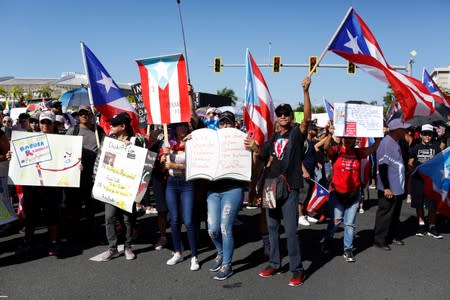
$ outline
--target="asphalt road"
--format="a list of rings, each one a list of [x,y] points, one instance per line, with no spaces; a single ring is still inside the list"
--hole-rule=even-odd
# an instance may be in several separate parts
[[[234,275],[222,283],[212,279],[213,275],[207,268],[215,256],[211,243],[203,225],[199,236],[200,240],[199,258],[202,268],[196,272],[189,271],[190,261],[188,249],[184,254],[186,260],[174,266],[167,266],[165,262],[171,257],[171,251],[167,249],[156,251],[153,244],[157,241],[155,216],[146,216],[139,219],[139,236],[134,247],[137,256],[136,260],[128,261],[122,256],[109,262],[92,262],[90,258],[106,250],[104,237],[100,246],[98,242],[85,243],[81,246],[65,246],[64,258],[48,257],[43,246],[32,258],[20,259],[14,256],[14,250],[22,237],[20,233],[0,237],[0,298],[15,299],[450,299],[450,225],[447,219],[439,219],[444,238],[440,241],[429,237],[416,237],[414,211],[405,202],[402,210],[401,223],[405,246],[392,246],[392,251],[386,252],[371,246],[371,239],[377,200],[368,200],[366,213],[357,215],[357,233],[355,241],[356,263],[346,263],[342,256],[342,230],[336,234],[336,254],[329,256],[321,255],[319,242],[325,232],[326,224],[315,224],[309,227],[299,227],[299,234],[307,277],[305,283],[298,287],[289,287],[288,257],[283,257],[284,273],[264,280],[256,274],[268,264],[264,257],[258,231],[258,210],[243,209],[238,217],[244,224],[235,227],[235,250],[233,264]],[[184,243],[187,249],[187,239]]]

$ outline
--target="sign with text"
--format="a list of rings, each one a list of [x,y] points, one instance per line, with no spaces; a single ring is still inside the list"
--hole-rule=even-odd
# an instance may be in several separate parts
[[[251,175],[251,164],[252,166],[251,152],[245,149],[244,145],[244,141],[246,134],[234,128],[226,128],[218,130],[206,129],[193,130],[192,135],[192,139],[187,141],[186,148],[186,180],[201,178],[207,179],[212,181],[226,178],[246,181],[250,181]]]
[[[9,198],[8,187],[8,163],[8,161],[0,162],[0,225],[2,225],[13,221],[17,219],[17,216],[14,210],[11,202]]]
[[[113,138],[106,137],[103,143],[98,167],[93,188],[92,194],[94,198],[103,202],[108,203],[128,212],[132,212],[133,204],[137,198],[139,189],[143,175],[144,165],[147,158],[147,149],[131,145],[127,145],[123,142]]]
[[[80,171],[82,147],[82,136],[70,136],[54,134],[47,134],[18,131],[12,131],[11,144],[12,157],[9,168],[9,184],[16,185],[47,186],[74,187],[79,187],[80,181]]]
[[[334,133],[336,136],[357,137],[384,137],[383,128],[383,108],[380,106],[376,106],[364,104],[342,103],[334,103],[334,125],[335,129]]]
[[[142,128],[146,128],[148,123],[147,111],[146,110],[142,96],[142,92],[141,85],[140,83],[136,83],[138,84],[131,85],[131,90],[135,98],[136,102],[136,111],[139,117],[139,127]]]

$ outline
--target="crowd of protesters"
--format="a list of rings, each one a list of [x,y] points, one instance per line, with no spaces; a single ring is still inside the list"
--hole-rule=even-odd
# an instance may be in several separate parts
[[[261,234],[269,261],[267,266],[259,272],[259,276],[267,278],[279,273],[281,268],[280,227],[283,222],[289,260],[289,270],[293,273],[288,285],[297,286],[302,284],[305,278],[300,249],[300,240],[297,235],[298,225],[307,226],[320,221],[329,223],[320,249],[326,254],[335,250],[333,236],[340,223],[344,227],[343,250],[345,262],[355,262],[353,240],[355,235],[357,213],[364,213],[363,203],[364,189],[377,189],[379,202],[374,225],[374,246],[387,251],[391,250],[390,244],[404,245],[398,226],[402,203],[406,201],[417,211],[417,236],[430,236],[438,239],[442,238],[436,220],[436,204],[423,195],[423,181],[414,171],[416,167],[432,158],[450,145],[450,133],[444,121],[412,127],[398,118],[386,122],[384,139],[378,138],[368,144],[366,139],[336,136],[332,124],[321,128],[312,120],[309,90],[311,79],[307,76],[301,83],[304,101],[304,120],[299,124],[294,122],[292,108],[288,103],[276,106],[276,129],[265,144],[259,145],[249,134],[243,142],[246,149],[253,152],[252,182],[227,179],[215,181],[200,180],[186,181],[186,165],[185,144],[193,130],[204,128],[219,130],[223,128],[236,128],[245,131],[232,112],[209,108],[204,117],[199,117],[192,108],[190,123],[180,123],[169,126],[169,143],[165,145],[161,129],[154,127],[147,136],[134,132],[129,114],[122,112],[109,120],[109,136],[129,144],[134,144],[158,153],[150,184],[156,203],[159,238],[155,246],[156,251],[169,247],[166,228],[170,226],[172,257],[166,261],[170,267],[184,262],[181,225],[186,228],[190,251],[190,270],[196,271],[201,268],[198,257],[199,225],[204,207],[208,234],[217,253],[208,270],[215,273],[214,280],[224,280],[233,275],[232,264],[234,246],[233,225],[239,222],[237,215],[244,204],[261,206],[261,194],[256,192],[257,181],[263,176],[271,178],[284,175],[290,188],[287,197],[273,209],[261,208]],[[21,114],[13,121],[6,110],[2,114],[2,126],[0,130],[0,161],[11,159],[9,141],[14,130],[52,134],[78,135],[83,137],[80,188],[23,186],[23,201],[25,238],[16,251],[16,255],[26,255],[33,251],[34,233],[39,223],[48,226],[48,255],[60,255],[60,244],[67,239],[86,239],[101,226],[94,222],[95,212],[104,209],[104,228],[109,248],[99,256],[101,261],[108,261],[121,255],[118,249],[120,238],[117,231],[120,227],[124,234],[124,256],[128,261],[137,258],[132,249],[137,211],[144,206],[149,207],[149,193],[131,214],[109,204],[104,204],[91,198],[97,159],[105,133],[95,122],[95,116],[90,107],[81,106],[71,114],[62,112],[60,101],[53,101],[36,112]],[[306,211],[315,183],[330,190],[329,201],[315,213]],[[365,179],[362,159],[371,162],[369,176]],[[88,230],[81,230],[80,219],[85,216]],[[425,218],[425,208],[429,214]],[[193,95],[191,86],[189,94]]]

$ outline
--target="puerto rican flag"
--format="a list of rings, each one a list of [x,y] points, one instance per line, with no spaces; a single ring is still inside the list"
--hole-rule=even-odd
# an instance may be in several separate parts
[[[307,206],[307,210],[310,214],[314,213],[328,200],[329,196],[329,191],[319,184],[319,183],[315,182],[311,198]]]
[[[433,158],[417,167],[416,171],[420,174],[424,181],[424,192],[425,196],[435,201],[436,205],[437,211],[446,217],[450,217],[450,201],[449,197],[450,183],[450,148],[448,148],[438,154]]]
[[[450,108],[450,97],[446,96],[440,89],[439,87],[434,81],[424,67],[423,72],[422,81],[423,85],[427,88],[430,93],[437,96],[438,97],[436,100],[445,106],[449,108]]]
[[[130,103],[116,83],[109,74],[101,63],[89,48],[82,42],[81,44],[83,53],[85,60],[85,66],[89,84],[90,101],[92,101],[97,111],[101,112],[101,119],[100,124],[107,134],[109,133],[109,124],[105,121],[112,118],[116,115],[123,112],[127,112],[130,116],[132,121],[131,125],[136,132],[139,132],[138,120],[139,120],[137,112]]]
[[[351,7],[342,25],[338,30],[328,50],[332,51],[347,60],[356,64],[370,74],[390,85],[403,110],[403,116],[404,120],[408,120],[415,116],[430,116],[434,111],[434,102],[437,96],[430,94],[424,85],[418,80],[395,70],[389,65],[385,59],[381,49],[371,31],[356,12]]]
[[[147,111],[149,124],[166,124],[184,122],[189,122],[191,118],[191,105],[188,93],[188,86],[185,59],[182,54],[170,55],[136,60],[139,70],[141,79],[142,97]]]
[[[267,141],[273,132],[273,128],[275,120],[274,106],[270,92],[262,74],[254,60],[249,50],[247,48],[246,57],[245,99],[243,113],[244,122],[248,132],[252,135],[256,142],[260,145]]]
[[[324,102],[326,110],[327,113],[330,121],[333,122],[334,122],[334,107],[329,101],[324,98]]]

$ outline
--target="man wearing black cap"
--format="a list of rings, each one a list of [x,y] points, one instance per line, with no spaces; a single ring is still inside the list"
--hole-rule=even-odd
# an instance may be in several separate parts
[[[304,144],[306,137],[309,122],[311,119],[311,106],[309,92],[309,87],[312,80],[307,76],[302,83],[304,98],[304,119],[300,125],[293,125],[293,110],[289,104],[281,104],[275,110],[280,131],[275,133],[269,140],[269,142],[264,144],[257,158],[267,163],[272,156],[271,167],[267,178],[273,178],[277,177],[281,174],[286,175],[291,190],[287,199],[282,201],[277,202],[277,207],[274,209],[267,209],[266,214],[269,233],[270,245],[270,258],[269,265],[258,274],[263,278],[267,278],[280,272],[281,262],[279,243],[279,230],[281,219],[283,219],[286,236],[290,270],[292,273],[292,277],[289,282],[289,286],[297,286],[302,284],[304,279],[304,272],[301,258],[299,240],[297,236],[297,209],[299,190],[302,185],[302,165],[304,150]],[[257,150],[257,146],[252,145],[252,150]]]

